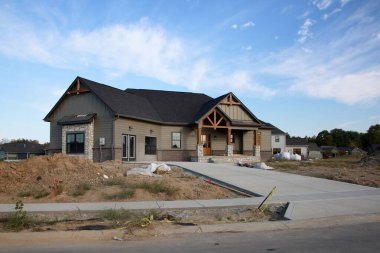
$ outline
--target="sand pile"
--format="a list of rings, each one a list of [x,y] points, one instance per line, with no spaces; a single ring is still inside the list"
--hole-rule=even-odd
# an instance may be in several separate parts
[[[44,189],[51,192],[58,187],[63,191],[71,191],[79,182],[84,181],[94,185],[100,182],[104,179],[104,174],[109,176],[112,173],[110,169],[107,169],[100,165],[88,160],[78,157],[65,156],[61,154],[57,154],[53,156],[40,156],[19,162],[0,162],[0,193],[13,193],[23,191],[34,188]]]

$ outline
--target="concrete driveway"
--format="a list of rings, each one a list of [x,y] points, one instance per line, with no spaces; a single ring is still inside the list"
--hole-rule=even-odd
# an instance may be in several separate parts
[[[287,213],[287,218],[294,219],[304,219],[337,216],[340,215],[365,214],[380,213],[380,189],[324,179],[279,172],[242,167],[230,164],[195,163],[187,162],[171,162],[170,164],[178,166],[237,187],[262,196],[266,196],[275,185],[277,189],[277,191],[271,200],[278,202],[290,202]]]

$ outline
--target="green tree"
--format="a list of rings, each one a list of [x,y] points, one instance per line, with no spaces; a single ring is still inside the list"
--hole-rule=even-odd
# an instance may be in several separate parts
[[[39,144],[39,141],[38,140],[34,140],[28,139],[21,138],[17,139],[13,139],[9,142],[14,143],[26,143]]]
[[[327,130],[322,130],[324,131],[319,132],[315,140],[317,145],[320,146],[332,146],[334,145],[332,136],[331,135]]]
[[[341,129],[334,129],[330,131],[330,135],[332,136],[333,145],[337,146],[338,147],[346,147],[350,145],[350,140],[348,135],[347,132]]]
[[[379,144],[380,142],[380,124],[375,124],[377,125],[370,126],[368,130],[367,129],[367,133],[363,135],[362,139],[364,147],[365,145],[374,144]]]

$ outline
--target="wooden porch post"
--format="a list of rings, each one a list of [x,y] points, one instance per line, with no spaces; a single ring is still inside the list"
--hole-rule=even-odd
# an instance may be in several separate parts
[[[228,134],[227,139],[227,145],[230,145],[231,143],[231,129],[229,126],[227,133],[228,131],[227,136]]]
[[[197,131],[197,143],[198,145],[201,144],[201,136],[202,128],[198,128]]]

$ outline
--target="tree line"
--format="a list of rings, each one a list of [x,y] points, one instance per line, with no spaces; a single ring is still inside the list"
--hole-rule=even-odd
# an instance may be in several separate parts
[[[380,144],[380,124],[376,124],[369,127],[366,133],[361,133],[354,131],[347,131],[340,129],[334,129],[329,131],[325,130],[319,132],[317,136],[312,136],[314,137],[308,138],[310,142],[315,142],[319,146],[326,146],[349,147],[359,147],[361,148],[366,147],[371,144]]]

